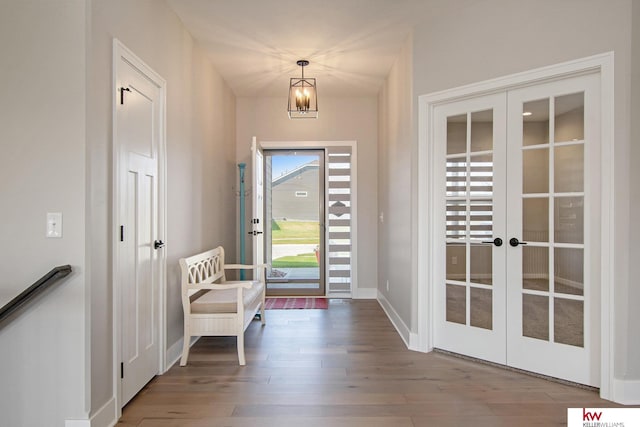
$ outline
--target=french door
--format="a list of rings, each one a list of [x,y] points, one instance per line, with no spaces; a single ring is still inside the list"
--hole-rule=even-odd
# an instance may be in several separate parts
[[[596,74],[564,79],[437,106],[434,110],[438,187],[443,207],[437,222],[441,224],[441,252],[444,256],[437,273],[434,343],[436,347],[523,369],[594,386],[599,385],[599,220],[599,80]]]
[[[438,109],[436,135],[437,147],[438,167],[437,176],[442,178],[439,186],[444,204],[442,211],[444,265],[442,285],[437,287],[437,327],[435,331],[436,346],[445,349],[498,363],[506,363],[506,306],[506,247],[500,243],[506,232],[506,95],[502,93],[466,101],[448,104]]]

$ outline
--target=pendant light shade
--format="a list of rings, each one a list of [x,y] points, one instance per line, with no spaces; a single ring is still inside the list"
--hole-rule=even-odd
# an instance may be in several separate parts
[[[304,73],[304,67],[310,64],[308,60],[299,60],[296,64],[302,67],[301,78],[291,78],[290,82],[288,102],[288,114],[290,119],[309,118],[318,118],[316,78],[305,78]]]

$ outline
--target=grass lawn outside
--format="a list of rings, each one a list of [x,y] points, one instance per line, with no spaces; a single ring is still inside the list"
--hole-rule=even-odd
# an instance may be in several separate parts
[[[319,222],[295,221],[290,221],[274,220],[272,223],[272,245],[283,244],[319,244]]]
[[[272,265],[273,268],[299,268],[318,267],[319,265],[316,259],[315,253],[309,253],[307,254],[300,254],[296,256],[287,256],[283,257],[273,260]]]

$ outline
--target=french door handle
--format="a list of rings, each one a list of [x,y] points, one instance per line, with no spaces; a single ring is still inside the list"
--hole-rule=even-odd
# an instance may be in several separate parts
[[[165,243],[161,240],[155,240],[154,243],[154,249],[156,249],[156,250],[165,246]]]
[[[500,238],[496,238],[492,241],[482,241],[482,243],[488,243],[493,244],[498,247],[503,245],[503,240]]]
[[[255,236],[259,234],[263,234],[263,232],[261,231],[250,231],[249,230],[248,235],[252,235]]]
[[[525,245],[528,243],[524,242],[520,242],[517,238],[514,237],[509,240],[509,244],[513,247],[515,247],[519,245]]]

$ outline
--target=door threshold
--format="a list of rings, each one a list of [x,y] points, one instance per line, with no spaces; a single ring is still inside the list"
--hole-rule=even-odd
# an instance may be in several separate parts
[[[599,388],[562,379],[538,373],[517,368],[510,366],[481,359],[470,356],[441,349],[435,348],[432,350],[437,353],[454,357],[506,370],[523,374],[534,377],[569,386],[599,393]]]
[[[266,295],[266,298],[274,298],[278,299],[287,298],[323,298],[328,299],[330,298],[326,296],[300,295]]]

